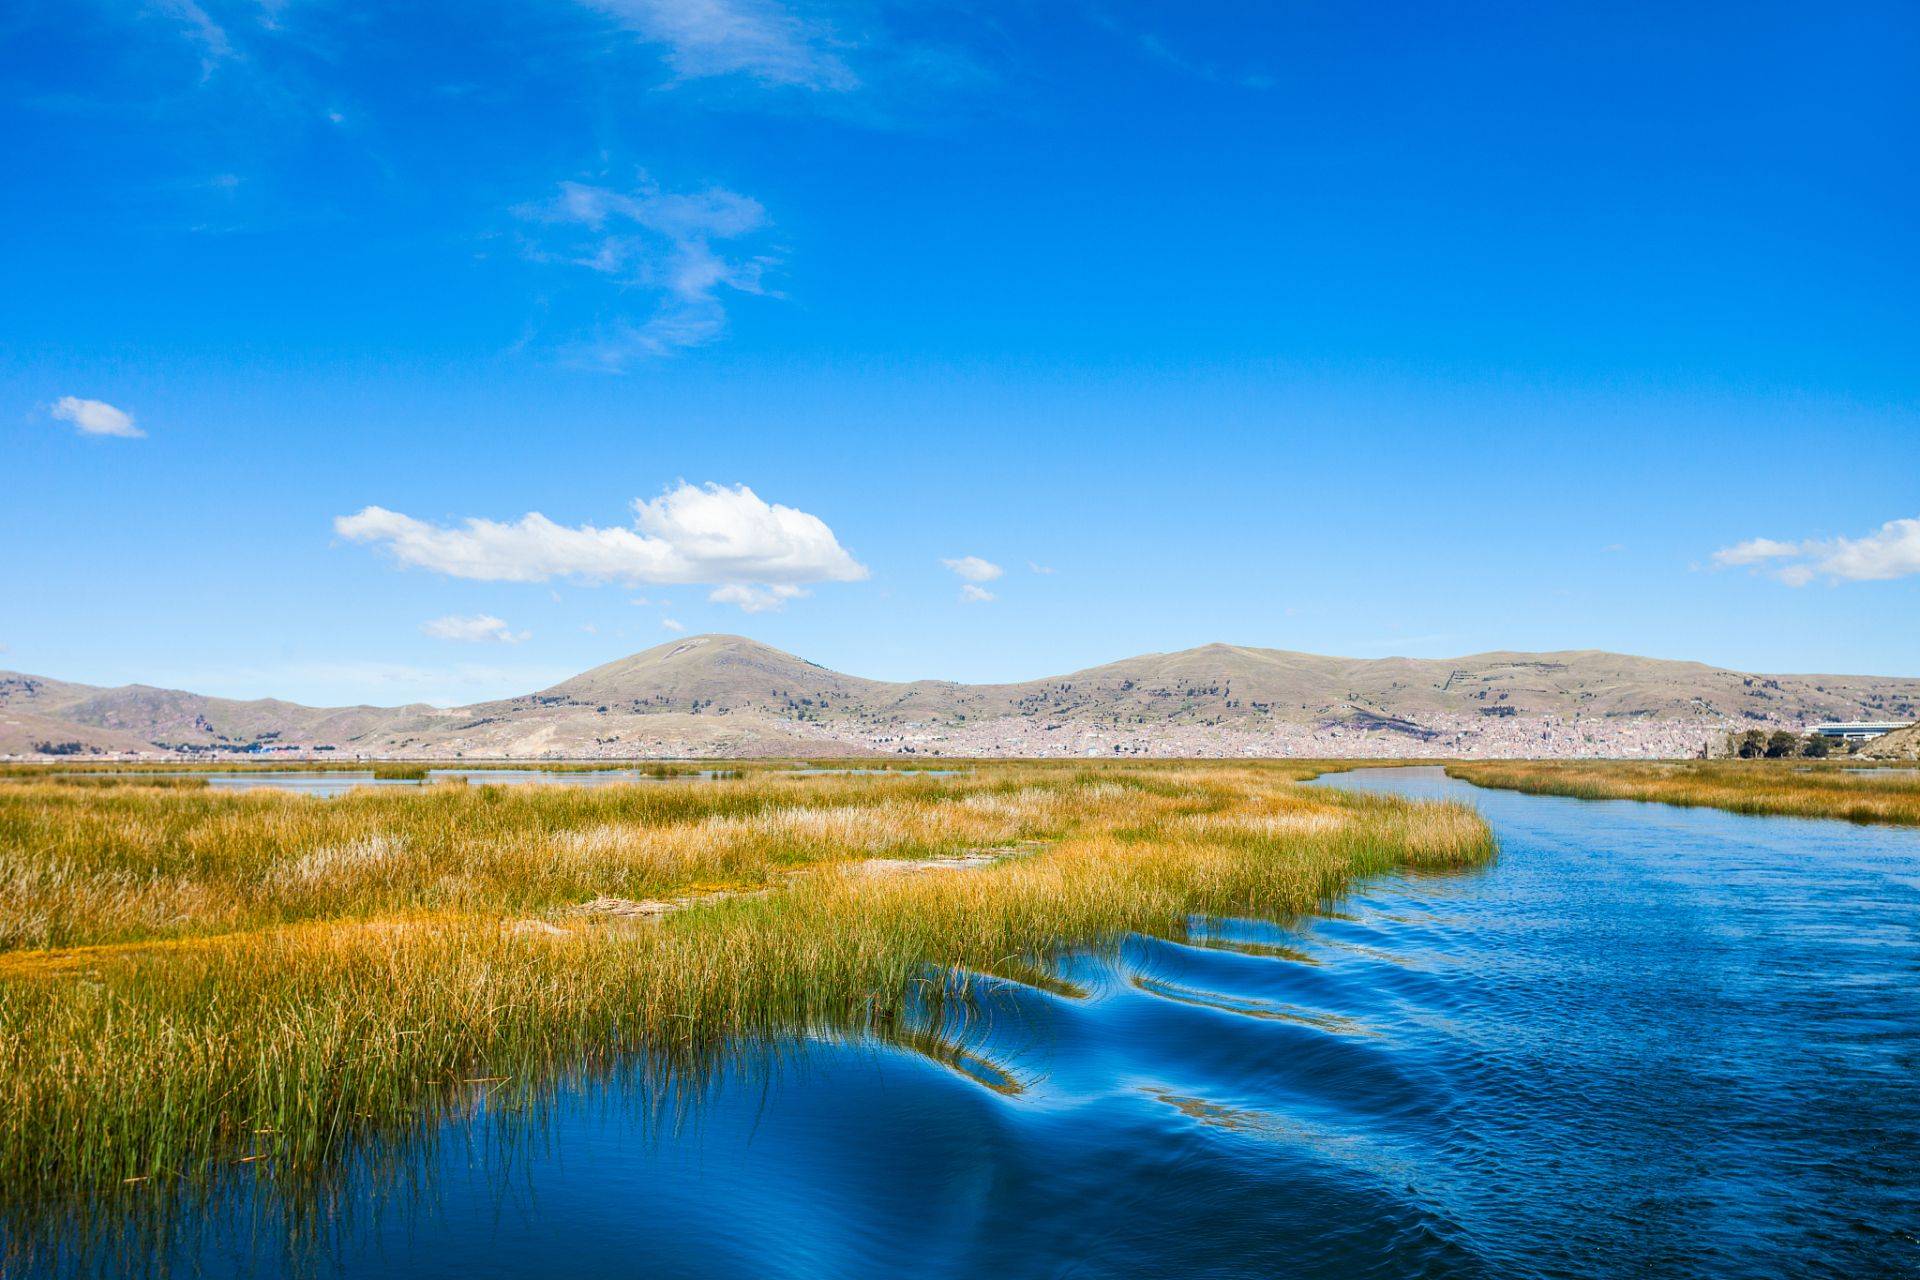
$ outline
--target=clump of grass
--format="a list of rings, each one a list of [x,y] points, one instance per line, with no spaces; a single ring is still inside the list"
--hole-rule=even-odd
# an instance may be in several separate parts
[[[1183,937],[1196,915],[1284,917],[1316,909],[1356,877],[1392,869],[1465,867],[1492,855],[1491,833],[1471,809],[1293,788],[1310,769],[1240,764],[981,767],[959,779],[761,774],[724,786],[364,791],[333,801],[261,792],[232,795],[18,785],[0,796],[0,1185],[13,1197],[69,1199],[249,1157],[286,1176],[328,1161],[354,1135],[407,1124],[427,1099],[475,1078],[535,1079],[633,1054],[694,1058],[727,1043],[807,1032],[907,1034],[908,990],[927,969],[1033,976],[1032,959],[1066,946],[1109,946],[1131,931]],[[677,893],[702,903],[653,924],[582,917],[573,908],[590,897],[663,898]],[[875,875],[875,865],[982,850],[973,870]]]
[[[423,781],[427,779],[430,766],[423,763],[395,762],[377,762],[371,768],[373,778],[377,780],[412,781]]]
[[[1920,825],[1920,775],[1877,774],[1874,770],[1783,761],[1696,761],[1674,762],[1556,760],[1455,763],[1447,766],[1448,775],[1483,786],[1588,799],[1633,799],[1754,814],[1846,819],[1854,822]]]

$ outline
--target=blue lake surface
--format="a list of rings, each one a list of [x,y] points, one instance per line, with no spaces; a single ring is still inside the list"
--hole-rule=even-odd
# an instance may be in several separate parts
[[[156,1262],[175,1275],[805,1277],[1891,1276],[1920,1274],[1920,831],[1477,790],[1424,768],[1338,774],[1319,784],[1472,800],[1492,820],[1503,850],[1495,866],[1472,874],[1377,880],[1298,927],[1221,922],[1197,946],[1136,938],[1114,959],[1070,958],[1066,972],[1094,990],[1085,1001],[997,986],[971,1015],[964,1043],[1019,1086],[885,1045],[819,1043],[731,1067],[668,1107],[629,1079],[570,1084],[530,1117],[453,1122],[401,1173],[360,1173],[296,1242],[277,1214],[243,1205],[213,1216]]]

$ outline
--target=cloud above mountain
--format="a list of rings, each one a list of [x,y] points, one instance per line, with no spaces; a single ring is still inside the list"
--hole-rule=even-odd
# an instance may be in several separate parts
[[[807,596],[809,592],[802,587],[791,585],[757,586],[731,584],[718,587],[710,593],[708,598],[711,602],[735,605],[748,614],[782,610],[789,600]]]
[[[434,638],[467,643],[495,642],[517,644],[530,638],[531,633],[526,631],[514,632],[505,621],[495,616],[482,614],[470,616],[450,615],[424,622],[420,628],[423,634]]]
[[[474,581],[537,582],[563,578],[582,583],[716,584],[715,599],[756,613],[798,596],[803,583],[864,580],[870,572],[841,545],[830,527],[816,515],[763,500],[748,487],[680,483],[657,498],[634,501],[632,526],[562,525],[535,511],[508,522],[472,516],[456,525],[437,524],[374,505],[335,519],[334,530],[344,540],[382,547],[401,565]]]
[[[1878,530],[1864,536],[1784,541],[1757,536],[1715,552],[1712,559],[1715,567],[1750,567],[1764,571],[1790,586],[1802,586],[1821,578],[1831,582],[1887,580],[1920,574],[1920,518],[1902,518],[1886,522]]]

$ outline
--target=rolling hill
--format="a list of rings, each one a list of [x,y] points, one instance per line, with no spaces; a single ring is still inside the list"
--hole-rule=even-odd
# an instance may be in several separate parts
[[[1548,653],[1495,652],[1451,659],[1352,659],[1222,644],[1136,657],[1057,677],[1010,684],[972,685],[946,681],[885,682],[846,675],[743,637],[705,634],[655,646],[528,695],[462,707],[314,708],[272,699],[238,701],[138,685],[110,689],[0,672],[0,753],[255,750],[289,747],[386,754],[482,756],[855,753],[915,750],[981,754],[1060,754],[1071,750],[1260,752],[1263,741],[1289,754],[1316,743],[1472,753],[1480,746],[1515,755],[1537,741],[1565,751],[1569,723],[1599,754],[1628,739],[1655,743],[1657,726],[1698,736],[1723,726],[1789,725],[1834,718],[1909,719],[1920,716],[1920,678],[1749,674],[1711,666],[1586,650]]]

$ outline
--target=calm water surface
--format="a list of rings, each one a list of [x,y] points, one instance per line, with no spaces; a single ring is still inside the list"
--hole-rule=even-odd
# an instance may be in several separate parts
[[[521,1142],[480,1127],[450,1126],[405,1186],[367,1176],[315,1242],[290,1248],[274,1217],[242,1212],[209,1223],[169,1261],[176,1275],[810,1277],[1882,1276],[1920,1273],[1920,832],[1475,790],[1425,768],[1339,775],[1325,785],[1473,799],[1494,823],[1504,850],[1497,866],[1470,875],[1377,881],[1301,928],[1219,924],[1202,947],[1136,939],[1115,963],[1075,960],[1067,968],[1095,992],[1082,1002],[1006,986],[977,1013],[966,1043],[1018,1081],[1017,1093],[903,1050],[861,1044],[800,1046],[782,1060],[738,1065],[673,1116],[648,1107],[639,1089],[605,1082],[564,1089]]]

